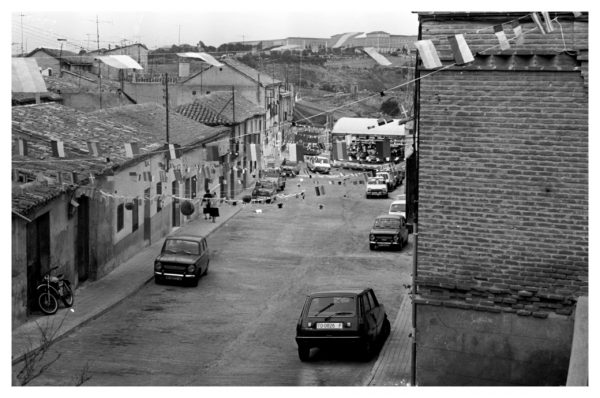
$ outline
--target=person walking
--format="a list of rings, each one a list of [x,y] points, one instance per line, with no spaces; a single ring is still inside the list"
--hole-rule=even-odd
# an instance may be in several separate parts
[[[203,196],[202,202],[206,203],[203,209],[204,219],[207,220],[211,218],[211,201],[213,197],[212,193],[207,189],[204,195]]]
[[[216,217],[218,217],[219,216],[218,199],[211,199],[212,203],[210,209],[210,216],[212,220],[213,223],[217,222],[216,221]]]

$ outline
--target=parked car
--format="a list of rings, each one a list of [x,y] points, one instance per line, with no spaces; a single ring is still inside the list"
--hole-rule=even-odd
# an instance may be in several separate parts
[[[286,183],[286,178],[281,173],[280,169],[272,168],[267,168],[261,171],[261,180],[268,180],[274,182],[276,186],[278,191],[284,191]]]
[[[266,199],[271,201],[275,201],[275,196],[277,193],[277,188],[276,184],[272,181],[266,180],[257,181],[253,190],[251,194],[251,199]]]
[[[308,169],[312,172],[316,172],[324,174],[329,174],[331,169],[329,158],[322,156],[305,156],[305,161]]]
[[[393,215],[398,215],[402,216],[406,218],[406,200],[404,199],[400,199],[398,200],[394,200],[390,205],[389,211],[388,214]]]
[[[361,288],[316,292],[307,296],[296,327],[296,340],[300,361],[309,361],[312,347],[349,346],[358,350],[365,359],[369,359],[378,343],[382,343],[390,332],[390,324],[385,311],[384,305],[380,303],[371,288]]]
[[[385,181],[382,177],[370,177],[367,179],[366,190],[366,199],[375,196],[384,197],[388,197],[388,190],[387,185]]]
[[[288,159],[284,159],[280,167],[281,170],[283,175],[287,177],[292,177],[292,178],[300,174],[300,166],[298,162],[296,161],[292,161]]]
[[[165,281],[179,281],[188,282],[195,286],[197,286],[200,277],[208,272],[209,262],[209,252],[207,243],[205,238],[201,236],[182,235],[178,236],[168,236],[165,240],[160,253],[154,262],[154,277],[155,283],[159,284]]]
[[[384,180],[387,186],[388,190],[389,191],[393,190],[396,186],[396,182],[392,175],[392,173],[387,171],[380,171],[376,173],[376,177],[382,177]]]
[[[379,247],[388,247],[400,250],[408,243],[409,233],[406,223],[406,218],[400,215],[390,214],[377,216],[369,234],[369,244],[371,251]]]

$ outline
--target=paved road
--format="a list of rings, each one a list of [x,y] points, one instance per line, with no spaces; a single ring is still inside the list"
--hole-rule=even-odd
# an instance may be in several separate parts
[[[52,358],[55,352],[62,352],[60,360],[51,366],[33,385],[74,385],[74,379],[87,364],[90,379],[85,385],[153,386],[157,385],[230,386],[351,386],[364,384],[376,358],[364,363],[353,352],[319,351],[312,363],[299,362],[295,340],[295,325],[306,294],[315,289],[348,286],[372,286],[393,322],[405,290],[401,285],[410,283],[412,243],[401,252],[381,251],[371,252],[368,247],[368,230],[375,216],[386,211],[391,200],[364,199],[364,185],[330,185],[326,179],[319,184],[325,187],[326,195],[315,197],[313,179],[305,179],[300,189],[288,179],[287,193],[306,188],[306,200],[289,198],[280,209],[273,205],[249,206],[208,238],[211,257],[209,273],[196,288],[150,283],[110,311],[56,343],[48,357]],[[254,212],[259,207],[263,213]]]

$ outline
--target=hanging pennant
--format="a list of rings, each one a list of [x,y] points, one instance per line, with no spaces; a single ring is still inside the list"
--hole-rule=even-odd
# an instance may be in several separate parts
[[[169,160],[173,160],[178,158],[177,153],[177,149],[175,144],[170,144],[168,145],[169,149]]]
[[[251,161],[257,161],[257,155],[256,148],[256,144],[249,144],[249,149],[250,157]]]
[[[431,40],[420,40],[413,43],[419,52],[420,57],[423,62],[425,69],[432,69],[437,68],[443,66],[440,60],[434,45]]]
[[[294,143],[289,143],[288,146],[289,156],[289,160],[295,162],[297,162],[298,161],[297,156],[296,144]]]
[[[541,13],[544,19],[546,31],[549,32],[553,32],[554,30],[553,26],[552,25],[552,21],[550,17],[548,12],[545,11]]]
[[[535,12],[533,13],[532,14],[532,18],[535,23],[542,34],[545,35],[546,33],[540,19],[539,15]]]
[[[65,158],[64,144],[62,141],[58,140],[51,140],[52,154],[53,157],[64,158]]]
[[[138,143],[134,142],[130,142],[132,143],[124,143],[126,157],[131,158],[135,157],[134,156],[139,154],[139,150]]]
[[[474,61],[473,56],[462,34],[456,34],[448,37],[455,60],[456,64],[459,65],[465,64]]]
[[[507,38],[502,25],[497,25],[493,27],[494,31],[495,34],[499,42],[501,50],[506,50],[510,49],[510,45]]]
[[[176,169],[174,171],[175,175],[175,179],[180,183],[183,181],[183,177],[181,171],[182,170]]]
[[[511,26],[513,30],[514,36],[515,34],[515,43],[518,45],[522,45],[524,42],[524,36],[522,31],[522,27],[519,22],[518,20],[514,20],[511,22]]]
[[[87,144],[90,155],[94,157],[99,157],[101,154],[99,143],[100,142],[94,141],[88,141]]]
[[[21,156],[28,156],[28,144],[26,140],[22,139],[18,139],[18,154]]]

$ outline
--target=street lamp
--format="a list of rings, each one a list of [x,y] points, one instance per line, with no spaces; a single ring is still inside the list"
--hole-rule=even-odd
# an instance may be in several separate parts
[[[63,38],[59,38],[56,40],[60,42],[59,65],[59,77],[62,77],[62,54],[63,42],[64,42],[67,40]]]

